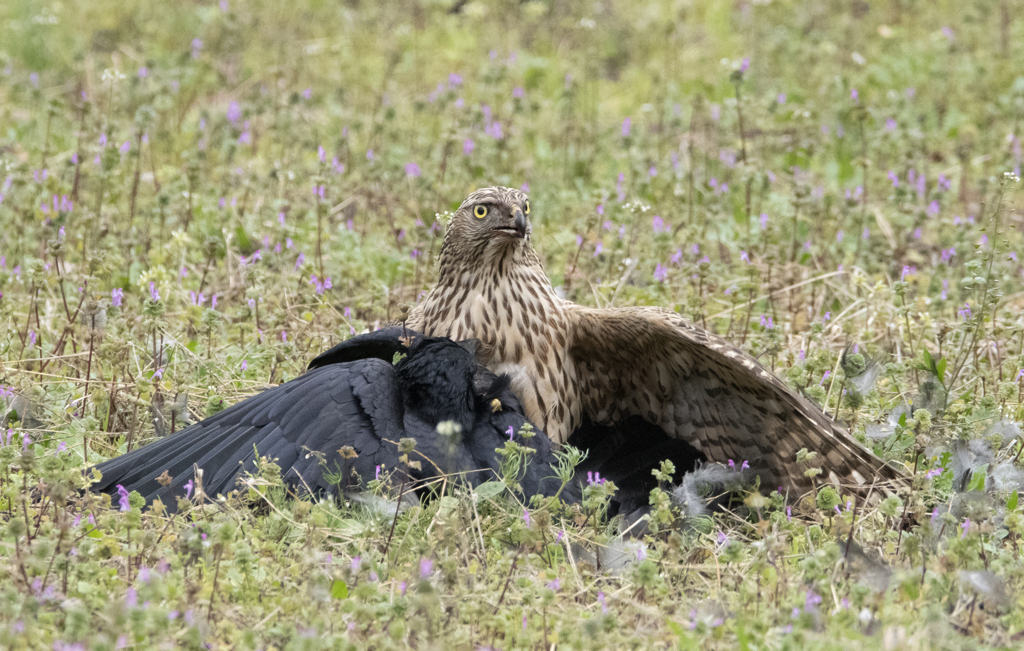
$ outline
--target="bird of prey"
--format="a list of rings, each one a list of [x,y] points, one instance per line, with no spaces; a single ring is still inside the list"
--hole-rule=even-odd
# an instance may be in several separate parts
[[[441,247],[437,285],[410,312],[405,325],[428,336],[481,340],[477,358],[493,372],[508,375],[528,417],[559,445],[583,424],[611,425],[636,416],[673,437],[685,440],[713,462],[747,462],[767,486],[803,492],[815,485],[795,459],[802,448],[818,454],[812,465],[822,468],[823,478],[864,493],[876,482],[903,483],[905,474],[875,456],[815,406],[789,388],[749,354],[666,309],[654,307],[587,308],[557,296],[531,243],[531,205],[527,195],[516,189],[497,187],[473,191],[452,216]]]
[[[505,376],[497,376],[478,365],[470,350],[448,339],[409,335],[399,326],[351,339],[317,357],[304,375],[252,397],[160,441],[98,465],[102,478],[91,490],[115,494],[118,484],[128,491],[136,490],[150,502],[158,497],[172,511],[199,467],[203,472],[201,484],[206,495],[227,494],[246,473],[255,473],[258,457],[275,459],[287,484],[300,491],[309,490],[318,494],[356,493],[377,476],[378,466],[386,473],[398,471],[397,481],[406,482],[415,490],[440,476],[461,473],[474,486],[497,477],[502,459],[496,452],[512,435],[520,443],[535,450],[518,481],[527,498],[535,494],[554,495],[562,485],[555,477],[551,444],[545,436],[524,437],[521,433],[526,420]],[[417,442],[408,464],[401,462],[400,440],[409,437]],[[574,483],[562,492],[569,500],[579,499],[579,487]],[[438,425],[447,421],[458,424],[450,434],[439,433]],[[393,366],[396,352],[407,355]]]

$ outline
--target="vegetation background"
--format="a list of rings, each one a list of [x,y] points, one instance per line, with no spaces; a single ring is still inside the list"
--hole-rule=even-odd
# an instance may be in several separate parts
[[[1020,175],[1024,82],[1024,5],[1020,0],[494,1],[226,0],[209,2],[10,0],[0,4],[0,360],[0,645],[12,649],[211,648],[793,648],[1011,648],[1024,640],[1021,396],[1024,337]],[[916,474],[912,492],[867,506],[827,488],[789,506],[767,486],[729,514],[683,516],[667,497],[671,476],[655,494],[650,537],[621,544],[603,512],[609,486],[594,485],[583,506],[519,502],[513,492],[475,494],[450,481],[436,498],[394,518],[363,506],[287,499],[272,461],[241,494],[227,499],[191,494],[173,518],[131,496],[114,501],[85,494],[82,468],[174,431],[267,386],[296,377],[314,354],[351,334],[400,317],[432,284],[444,217],[473,189],[500,183],[531,192],[535,241],[554,284],[581,304],[670,306],[751,351],[885,456]],[[614,570],[593,556],[616,546],[632,561]],[[374,490],[395,496],[385,477]]]

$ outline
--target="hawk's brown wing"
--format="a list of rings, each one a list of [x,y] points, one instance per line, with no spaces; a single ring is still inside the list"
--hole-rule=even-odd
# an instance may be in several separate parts
[[[712,461],[746,461],[762,475],[762,485],[769,489],[781,485],[785,489],[804,491],[813,485],[795,459],[801,447],[819,453],[812,465],[823,469],[819,480],[865,489],[876,482],[880,484],[905,482],[904,473],[880,460],[807,400],[795,393],[751,356],[667,310],[659,308],[594,309],[574,306],[570,309],[572,329],[570,350],[584,413],[598,423],[609,424],[635,414],[659,425],[671,436],[683,438],[700,449]]]

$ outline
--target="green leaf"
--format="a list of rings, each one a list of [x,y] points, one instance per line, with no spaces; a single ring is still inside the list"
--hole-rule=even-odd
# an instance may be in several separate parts
[[[506,487],[503,482],[489,481],[478,486],[474,489],[474,493],[485,500],[494,498],[502,493]]]
[[[924,370],[934,371],[936,367],[935,362],[930,353],[926,348],[923,351],[924,363]]]
[[[454,513],[458,506],[458,501],[455,497],[449,496],[440,497],[439,506],[437,513],[438,517],[443,518],[447,517]]]
[[[341,600],[347,598],[349,594],[348,586],[343,580],[337,579],[331,583],[331,594],[333,598]]]
[[[971,480],[967,491],[983,491],[985,486],[987,475],[988,464],[984,464],[973,471]]]
[[[1007,502],[1007,509],[1011,511],[1016,510],[1018,505],[1019,497],[1018,491],[1014,490],[1011,494]]]
[[[940,382],[944,384],[944,379],[947,362],[947,358],[942,358],[937,362],[935,371],[938,378]]]

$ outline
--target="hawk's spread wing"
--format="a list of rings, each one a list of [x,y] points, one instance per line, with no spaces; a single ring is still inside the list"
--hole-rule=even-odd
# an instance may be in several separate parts
[[[885,464],[804,398],[795,393],[748,354],[663,308],[594,309],[572,306],[570,351],[584,413],[596,422],[608,425],[635,414],[662,427],[670,436],[686,439],[713,461],[746,461],[762,475],[762,484],[770,489],[778,485],[801,492],[812,485],[795,459],[801,447],[819,453],[812,465],[823,468],[821,480],[861,487],[903,479],[903,472]]]

